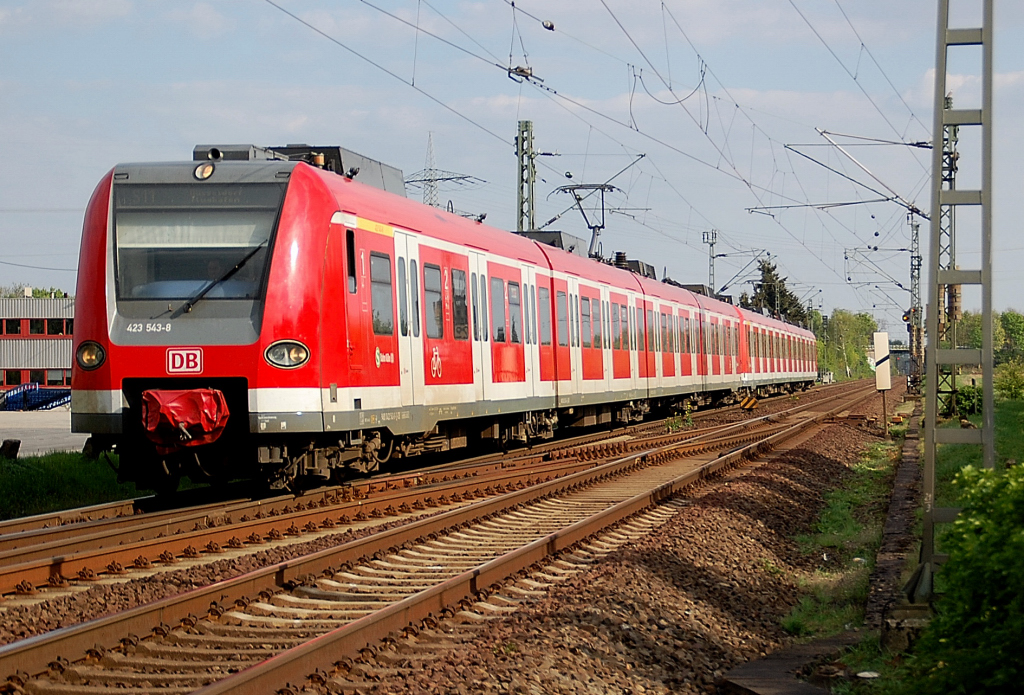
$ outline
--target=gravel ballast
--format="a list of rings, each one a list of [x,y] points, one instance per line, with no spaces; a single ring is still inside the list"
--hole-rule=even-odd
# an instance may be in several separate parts
[[[469,641],[408,673],[374,673],[374,683],[361,691],[368,693],[714,693],[716,681],[733,666],[783,647],[789,640],[779,623],[800,598],[799,580],[828,562],[802,554],[792,537],[810,530],[823,505],[823,493],[841,485],[866,446],[881,439],[879,428],[851,423],[834,424],[799,447],[781,454],[766,464],[694,492],[689,505],[654,534],[611,555],[593,569],[551,589],[548,596],[503,619],[491,621]],[[876,397],[856,410],[879,417],[881,400]],[[890,402],[902,395],[893,390]]]

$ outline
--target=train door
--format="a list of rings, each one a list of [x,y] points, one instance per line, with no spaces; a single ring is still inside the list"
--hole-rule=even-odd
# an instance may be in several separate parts
[[[486,261],[482,253],[471,251],[469,257],[471,318],[473,323],[472,332],[473,380],[476,397],[479,402],[489,398],[489,387],[491,371],[491,360],[489,334]]]
[[[395,230],[395,245],[399,326],[398,325],[399,345],[398,355],[399,361],[401,398],[403,406],[411,406],[422,402],[423,366],[423,343],[421,337],[420,304],[418,244],[416,237],[411,234]]]
[[[571,391],[577,403],[582,392],[582,351],[581,346],[579,285],[577,277],[567,277],[568,302],[570,349]]]
[[[522,285],[520,289],[520,311],[522,316],[523,328],[526,390],[524,395],[529,396],[536,395],[535,380],[539,374],[538,355],[536,329],[536,270],[531,266],[524,266],[522,274]],[[510,295],[510,312],[514,311]]]

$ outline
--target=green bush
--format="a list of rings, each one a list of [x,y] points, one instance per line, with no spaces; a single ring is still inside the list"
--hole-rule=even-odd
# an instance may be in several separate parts
[[[987,693],[1018,692],[1024,673],[1024,468],[1014,467],[1004,473],[967,466],[957,476],[955,483],[961,490],[962,513],[941,541],[950,558],[942,570],[943,583],[947,590],[937,603],[935,617],[916,648],[909,665],[912,675],[903,686],[907,693]]]
[[[1024,361],[1014,359],[1000,365],[995,371],[993,385],[995,390],[1007,399],[1018,400],[1024,398]]]
[[[982,403],[983,389],[979,386],[964,385],[959,387],[956,393],[957,412],[961,415],[970,415],[977,414],[982,412]]]

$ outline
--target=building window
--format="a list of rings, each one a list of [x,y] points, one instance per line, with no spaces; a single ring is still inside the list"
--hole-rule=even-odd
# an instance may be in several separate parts
[[[31,370],[29,373],[29,382],[41,383],[45,383],[45,377],[46,373],[45,370]]]
[[[43,335],[45,332],[45,327],[46,319],[29,319],[29,335]]]
[[[9,335],[21,335],[21,319],[5,319],[4,321],[5,333]]]
[[[22,384],[21,371],[19,370],[5,370],[5,384],[8,386],[16,386]]]
[[[46,319],[46,335],[65,335],[64,319],[59,318],[55,319]]]
[[[46,386],[59,386],[64,384],[64,370],[56,369],[58,370],[47,370],[46,375]]]

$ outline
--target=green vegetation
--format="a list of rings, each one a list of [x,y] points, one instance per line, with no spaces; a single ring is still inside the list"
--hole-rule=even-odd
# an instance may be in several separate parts
[[[823,372],[832,372],[837,381],[874,377],[874,372],[868,362],[866,350],[872,344],[874,332],[878,330],[877,323],[871,315],[862,312],[857,314],[837,308],[828,318],[815,311],[811,312],[810,324],[818,340],[818,352],[819,370]]]
[[[1024,398],[1024,360],[1015,357],[998,366],[995,371],[993,385],[996,392],[1006,399],[1017,400]]]
[[[46,288],[32,288],[32,298],[43,298],[73,296],[72,294],[56,287],[52,287]],[[8,286],[0,286],[0,297],[5,298],[23,298],[26,285],[22,283],[16,283]]]
[[[767,310],[769,314],[780,317],[789,322],[800,325],[806,325],[808,321],[808,315],[807,310],[796,295],[786,287],[787,278],[778,277],[777,265],[763,259],[758,261],[761,278],[759,282],[755,282],[753,295],[746,292],[741,293],[739,302],[741,307],[757,311]]]
[[[885,510],[895,462],[900,443],[876,443],[850,468],[850,475],[839,488],[825,495],[826,504],[812,534],[798,537],[797,541],[805,553],[818,556],[834,570],[819,570],[802,582],[808,593],[782,622],[783,628],[793,635],[822,637],[841,632],[846,626],[862,624],[868,590],[868,581],[874,557],[880,543]]]
[[[136,497],[140,494],[132,484],[117,483],[115,471],[103,460],[91,460],[79,453],[57,453],[44,456],[23,458],[18,460],[0,459],[0,520]]]
[[[944,593],[936,605],[936,614],[908,662],[902,690],[907,693],[941,694],[948,693],[1019,692],[1020,680],[1024,675],[1024,562],[1024,468],[1016,466],[1004,471],[985,470],[967,466],[956,477],[955,484],[960,494],[961,514],[943,538],[943,547],[951,556],[942,571]]]
[[[951,557],[935,580],[942,594],[936,604],[936,617],[910,655],[889,654],[876,639],[867,639],[841,659],[851,674],[870,669],[881,674],[878,680],[840,684],[832,692],[907,695],[914,693],[1016,693],[1024,673],[1024,572],[1024,472],[1019,464],[1024,458],[1024,400],[997,400],[995,413],[997,466],[992,472],[981,469],[981,448],[974,445],[942,445],[938,451],[936,474],[936,503],[940,506],[958,506],[964,510],[956,522],[945,526],[937,546]],[[968,418],[980,426],[980,415]],[[946,426],[960,426],[955,420]]]

